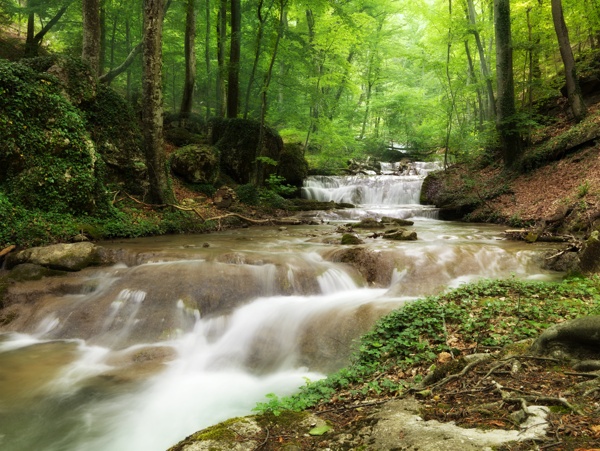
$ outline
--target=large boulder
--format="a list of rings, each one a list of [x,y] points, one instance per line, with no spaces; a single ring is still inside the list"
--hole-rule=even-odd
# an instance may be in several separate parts
[[[597,231],[592,232],[591,236],[587,239],[584,247],[580,254],[579,261],[580,270],[584,273],[596,273],[600,272],[600,232],[596,230]]]
[[[5,139],[0,140],[0,180],[8,197],[26,208],[73,213],[92,212],[102,203],[107,204],[107,195],[99,176],[102,171],[102,163],[95,145],[85,127],[85,123],[79,111],[65,98],[62,83],[55,77],[47,73],[38,73],[25,65],[0,61],[0,133]]]
[[[210,144],[215,146],[221,152],[221,170],[239,184],[255,183],[260,184],[276,171],[276,166],[268,162],[278,162],[283,147],[283,141],[276,131],[268,127],[263,128],[263,144],[259,150],[260,125],[257,121],[242,119],[214,119],[210,124]]]
[[[304,156],[303,146],[300,144],[285,144],[280,156],[277,168],[277,175],[284,177],[287,183],[296,187],[301,187],[305,178],[308,176],[308,163]]]
[[[9,255],[6,262],[8,269],[12,268],[18,265],[27,263],[37,265],[55,270],[68,271],[78,271],[89,266],[100,264],[102,260],[99,248],[94,244],[87,242],[80,243],[58,244],[49,246],[30,248],[14,254]]]
[[[186,181],[191,183],[206,184],[212,184],[216,182],[219,176],[219,155],[217,149],[211,146],[198,144],[191,144],[176,150],[171,157],[171,168],[173,173],[181,177]]]

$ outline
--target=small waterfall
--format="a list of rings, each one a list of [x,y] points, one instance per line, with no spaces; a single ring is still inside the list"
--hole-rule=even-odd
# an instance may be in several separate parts
[[[431,219],[437,219],[437,209],[432,206],[420,205],[420,198],[421,190],[424,179],[428,173],[439,169],[439,165],[434,162],[415,162],[410,165],[409,175],[375,175],[331,176],[312,176],[306,179],[302,188],[301,193],[303,198],[326,202],[347,203],[352,204],[363,210],[368,210],[370,216],[377,216],[390,215],[401,218],[416,217],[423,217]],[[392,174],[398,171],[399,163],[382,163],[382,174]]]

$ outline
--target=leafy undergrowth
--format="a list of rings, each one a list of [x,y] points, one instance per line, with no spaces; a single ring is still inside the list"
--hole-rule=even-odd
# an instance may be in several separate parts
[[[481,352],[495,355],[487,366],[499,366],[494,370],[509,378],[518,390],[549,397],[561,396],[561,389],[573,383],[577,376],[565,376],[563,367],[548,372],[548,363],[532,361],[523,364],[528,368],[517,377],[506,374],[505,364],[498,365],[504,347],[537,336],[550,325],[585,315],[600,314],[600,276],[588,278],[573,278],[560,283],[526,282],[512,279],[481,282],[467,285],[442,295],[423,299],[410,303],[380,319],[371,331],[361,338],[358,351],[350,365],[320,381],[308,382],[296,395],[280,398],[271,394],[266,402],[258,404],[255,410],[273,417],[289,411],[310,410],[327,418],[338,432],[365,421],[370,408],[388,400],[410,394],[421,394],[425,402],[425,417],[442,420],[454,420],[464,425],[506,429],[515,427],[509,409],[505,412],[478,413],[468,402],[490,397],[490,380],[469,394],[467,377],[445,387],[443,397],[429,390],[419,391],[424,376],[433,372],[436,364],[443,362],[446,374],[458,372],[465,365],[462,357]],[[555,449],[573,449],[595,443],[597,430],[591,427],[600,424],[599,394],[595,392],[584,410],[576,414],[568,409],[552,409],[550,434],[570,446]],[[471,375],[474,385],[490,370],[483,366]],[[317,449],[328,444],[314,442],[305,449]],[[274,436],[273,444],[262,449],[279,449]],[[540,374],[549,374],[547,380],[540,378]],[[494,375],[496,382],[505,382]]]

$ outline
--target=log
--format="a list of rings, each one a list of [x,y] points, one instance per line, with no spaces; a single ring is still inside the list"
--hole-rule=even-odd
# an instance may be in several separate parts
[[[12,251],[16,248],[16,245],[9,245],[9,246],[1,250],[0,251],[0,258],[4,257],[6,255]]]

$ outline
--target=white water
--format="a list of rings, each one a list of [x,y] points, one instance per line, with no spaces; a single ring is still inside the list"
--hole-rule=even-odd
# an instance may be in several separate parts
[[[428,173],[439,169],[437,163],[413,162],[408,175],[388,175],[398,171],[398,163],[381,163],[382,175],[324,176],[313,176],[306,179],[301,191],[302,197],[325,202],[348,203],[358,206],[360,210],[339,211],[329,216],[329,219],[357,219],[365,215],[376,217],[390,215],[404,219],[414,217],[421,217],[433,219],[437,219],[437,210],[432,206],[420,205],[420,194],[423,181]]]
[[[18,333],[0,335],[0,449],[10,451],[40,450],[51,451],[162,451],[197,430],[230,417],[248,414],[267,393],[290,394],[309,379],[324,377],[320,369],[338,366],[346,358],[351,342],[380,315],[416,296],[481,277],[547,278],[553,276],[538,269],[533,258],[542,248],[501,241],[498,226],[446,223],[430,219],[417,219],[414,227],[420,238],[414,242],[370,240],[365,246],[394,262],[390,286],[370,287],[347,265],[326,260],[338,247],[320,239],[322,233],[334,234],[335,226],[300,227],[282,231],[277,228],[254,228],[204,236],[179,236],[134,240],[105,246],[130,248],[131,260],[147,264],[98,269],[80,276],[83,284],[94,280],[94,290],[45,299],[47,307],[36,310]],[[403,206],[390,204],[380,210],[399,213]],[[383,202],[395,188],[389,184],[388,195],[375,198],[375,202]],[[412,181],[404,180],[401,185],[406,188]],[[207,240],[209,248],[200,245]]]

